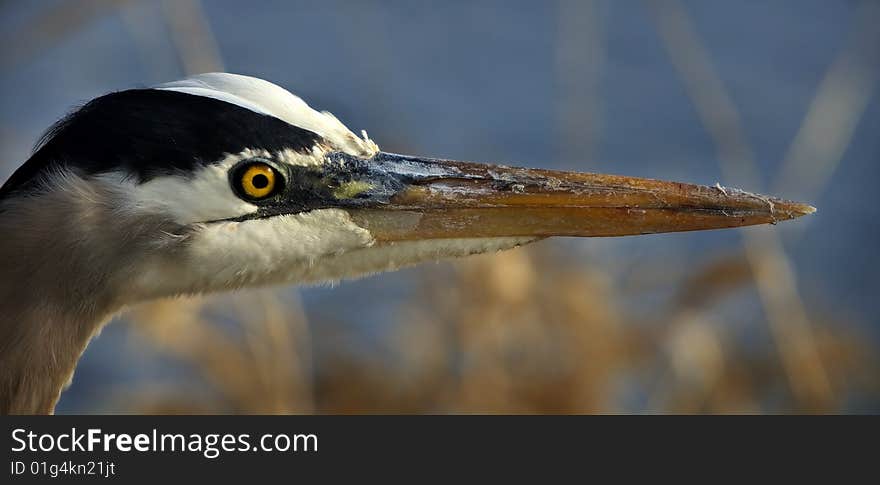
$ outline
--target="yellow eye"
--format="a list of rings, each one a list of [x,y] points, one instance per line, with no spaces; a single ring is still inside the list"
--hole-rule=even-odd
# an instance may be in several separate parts
[[[239,172],[238,180],[239,186],[244,195],[253,199],[262,199],[274,193],[277,185],[275,170],[269,165],[262,163],[254,163],[249,165]]]

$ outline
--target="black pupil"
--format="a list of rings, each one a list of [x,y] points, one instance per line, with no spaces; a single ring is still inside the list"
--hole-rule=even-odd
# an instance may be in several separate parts
[[[266,188],[269,184],[269,180],[267,176],[263,174],[258,174],[253,177],[251,182],[254,187],[260,189]]]

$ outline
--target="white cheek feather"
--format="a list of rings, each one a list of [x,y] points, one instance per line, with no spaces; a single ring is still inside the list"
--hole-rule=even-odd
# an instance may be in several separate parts
[[[372,246],[322,258],[318,264],[299,269],[287,282],[312,283],[331,282],[343,279],[354,278],[376,273],[395,270],[427,261],[435,261],[484,253],[502,251],[534,242],[541,238],[529,237],[498,237],[494,238],[469,238],[405,241]]]
[[[200,225],[194,233],[189,235],[189,243],[182,260],[168,263],[147,265],[139,275],[134,287],[140,298],[153,298],[180,294],[225,291],[245,287],[287,283],[313,283],[330,282],[393,270],[423,262],[508,249],[535,241],[532,237],[445,239],[410,241],[377,245],[367,230],[354,224],[346,211],[338,209],[323,209],[306,213],[235,222],[223,222]]]
[[[159,176],[139,185],[117,173],[104,174],[99,177],[105,180],[124,187],[120,192],[126,195],[131,210],[167,214],[176,222],[183,225],[234,218],[256,212],[257,206],[239,198],[233,192],[230,186],[228,175],[230,169],[241,160],[258,157],[276,161],[280,163],[305,166],[322,164],[324,160],[324,152],[317,147],[310,153],[301,153],[291,150],[286,150],[272,154],[262,149],[247,149],[235,154],[228,154],[221,161],[198,169],[190,176],[178,175]]]
[[[347,213],[337,209],[326,209],[303,214],[283,216],[233,223],[217,223],[205,225],[193,236],[183,264],[170,267],[153,266],[141,275],[140,288],[144,296],[166,296],[175,294],[223,291],[244,287],[286,283],[314,283],[329,282],[397,269],[423,262],[508,249],[535,241],[532,237],[441,239],[376,245],[368,231],[352,223]]]
[[[155,274],[146,275],[142,285],[148,292],[171,293],[220,290],[256,285],[276,283],[295,280],[297,276],[325,257],[371,246],[374,241],[368,231],[352,223],[347,212],[337,209],[323,209],[300,214],[285,215],[239,222],[224,222],[201,225],[191,237],[184,264],[173,268],[159,268]],[[173,276],[166,272],[173,271]]]
[[[168,90],[213,98],[237,105],[259,113],[275,117],[295,126],[314,132],[331,144],[333,148],[356,156],[371,157],[379,151],[378,146],[367,137],[360,138],[354,134],[329,112],[319,112],[311,108],[300,98],[281,87],[262,79],[227,73],[205,73],[181,80],[158,85],[153,89]]]
[[[203,167],[195,171],[192,176],[174,175],[160,176],[141,184],[131,183],[125,192],[133,209],[149,213],[167,214],[176,222],[183,225],[195,223],[236,217],[257,211],[257,207],[235,196],[230,187],[228,179],[228,169],[238,161],[231,157],[221,162]]]

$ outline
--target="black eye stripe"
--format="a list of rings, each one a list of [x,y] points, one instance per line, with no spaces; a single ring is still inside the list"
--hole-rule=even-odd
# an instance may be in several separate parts
[[[90,175],[120,170],[140,184],[159,176],[182,173],[194,173],[197,169],[249,148],[259,148],[273,154],[287,149],[302,153],[310,153],[314,146],[323,143],[323,139],[315,133],[291,125],[284,121],[220,100],[173,91],[149,89],[137,89],[114,93],[97,98],[65,118],[48,131],[39,147],[27,162],[17,169],[5,183],[0,178],[0,200],[15,191],[36,189],[46,175],[60,168],[69,168],[75,172]]]

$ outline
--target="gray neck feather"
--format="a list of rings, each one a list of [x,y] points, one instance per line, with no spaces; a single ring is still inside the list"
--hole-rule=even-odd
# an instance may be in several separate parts
[[[71,379],[76,363],[89,341],[112,315],[134,299],[130,282],[140,269],[163,250],[161,231],[178,232],[179,228],[168,227],[168,221],[155,217],[144,217],[125,210],[118,187],[106,182],[88,181],[68,173],[55,175],[41,192],[27,195],[11,195],[0,202],[0,322],[0,413],[52,413],[61,392]]]

